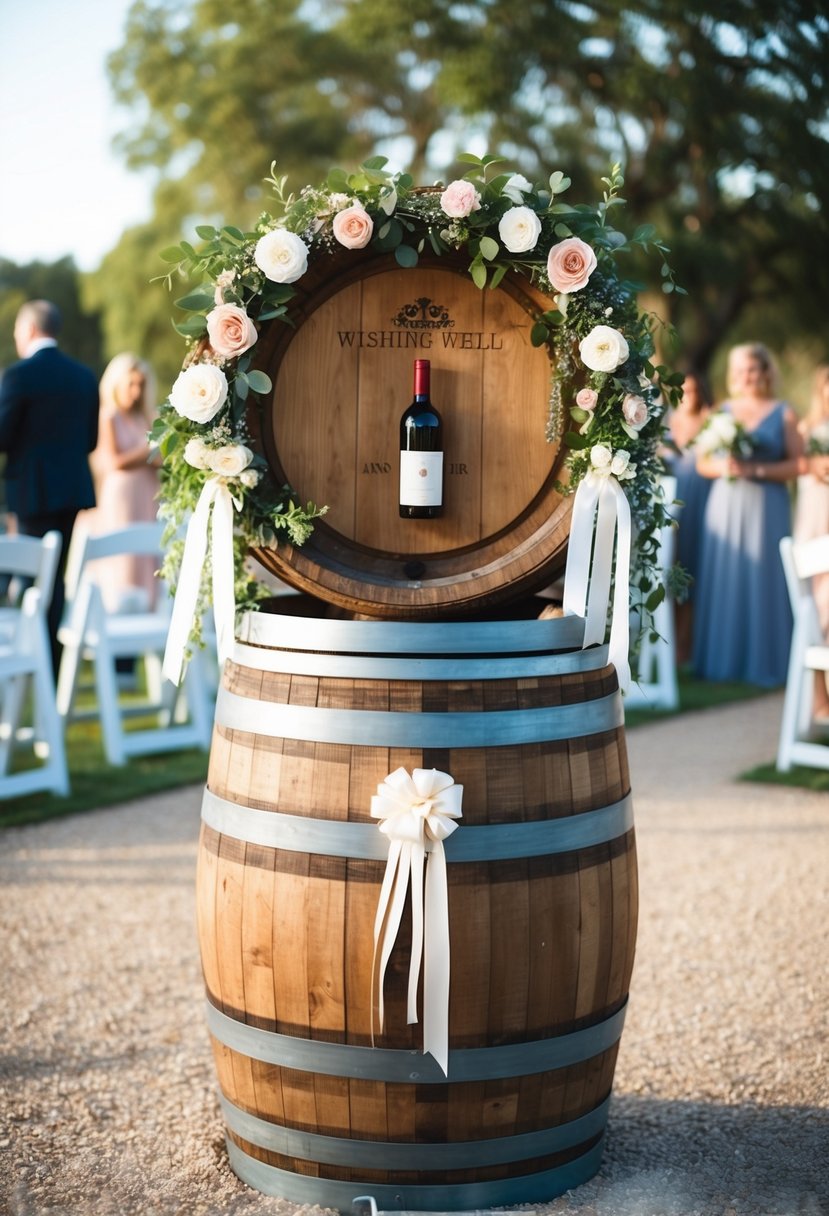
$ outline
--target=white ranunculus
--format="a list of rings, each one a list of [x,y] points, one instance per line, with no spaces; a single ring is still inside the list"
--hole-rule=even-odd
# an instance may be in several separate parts
[[[532,185],[523,175],[517,174],[513,174],[508,180],[502,190],[502,194],[508,198],[517,205],[522,204],[524,195],[528,193],[532,192]]]
[[[630,466],[630,453],[624,449],[618,449],[613,455],[610,466],[610,472],[620,480],[627,479]]]
[[[181,372],[174,383],[170,395],[170,402],[177,413],[190,420],[204,425],[213,419],[219,411],[227,398],[228,386],[227,380],[221,369],[210,363],[201,363],[192,365]]]
[[[629,358],[629,345],[619,330],[608,326],[600,325],[595,327],[579,344],[580,357],[585,366],[595,371],[608,372],[614,371]]]
[[[192,437],[186,444],[183,452],[184,460],[194,468],[202,470],[209,468],[209,454],[210,450],[207,444],[199,437]]]
[[[597,472],[603,474],[608,474],[613,457],[612,450],[607,446],[603,444],[597,444],[590,450],[590,459],[592,468]]]
[[[536,244],[541,231],[541,224],[537,215],[531,208],[524,206],[515,206],[506,211],[499,221],[499,235],[507,250],[513,253],[520,253],[532,250]]]
[[[277,228],[267,233],[258,240],[254,253],[254,262],[270,281],[280,283],[292,283],[299,279],[307,270],[308,248],[299,236],[283,228]]]
[[[253,460],[253,451],[241,444],[229,444],[210,451],[208,459],[210,469],[217,474],[227,477],[235,477],[240,475]]]

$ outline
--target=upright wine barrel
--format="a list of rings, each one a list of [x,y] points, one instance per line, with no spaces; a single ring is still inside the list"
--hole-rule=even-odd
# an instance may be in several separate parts
[[[198,874],[198,920],[207,1004],[231,1164],[238,1176],[261,1192],[347,1210],[356,1195],[371,1193],[382,1209],[457,1210],[546,1200],[588,1179],[598,1168],[634,953],[637,912],[637,879],[628,769],[617,680],[604,646],[580,650],[583,622],[577,618],[502,623],[335,621],[250,614],[222,679],[204,803]],[[378,785],[398,766],[441,769],[464,786],[463,819],[446,843],[451,963],[448,1076],[422,1048],[421,1025],[406,1025],[410,927],[404,922],[385,977],[385,1031],[371,1042],[373,924],[389,845],[368,812]]]
[[[354,251],[319,259],[297,284],[298,298],[291,306],[295,327],[274,321],[257,343],[257,364],[275,383],[260,439],[278,482],[293,486],[299,499],[329,505],[328,513],[301,549],[284,542],[255,556],[283,581],[341,608],[383,618],[447,617],[513,600],[551,582],[561,569],[569,527],[570,502],[558,489],[563,452],[545,439],[552,370],[547,349],[531,346],[532,320],[554,304],[518,273],[509,274],[497,289],[478,290],[464,262],[424,255],[416,268],[401,269],[389,254]],[[432,364],[432,398],[443,418],[445,487],[443,515],[436,520],[402,520],[398,512],[399,418],[411,400],[413,361],[425,356]]]

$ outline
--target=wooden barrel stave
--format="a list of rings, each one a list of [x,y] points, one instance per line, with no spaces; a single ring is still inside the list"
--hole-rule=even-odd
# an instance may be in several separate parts
[[[442,1187],[443,1207],[469,1206],[476,1187],[490,1185],[487,1195],[540,1197],[532,1187],[551,1188],[581,1175],[600,1150],[600,1130],[571,1145],[510,1161],[490,1162],[492,1144],[544,1128],[565,1128],[601,1106],[610,1092],[619,1036],[571,1063],[504,1076],[424,1083],[331,1074],[257,1058],[258,1047],[229,1047],[214,1036],[217,1072],[228,1107],[233,1166],[259,1188],[286,1195],[296,1177],[324,1180],[321,1203],[353,1184],[408,1188],[406,1206],[424,1206],[429,1186]],[[453,863],[448,867],[453,978],[450,1000],[450,1048],[454,1053],[595,1031],[624,1009],[635,942],[636,890],[633,832],[629,830],[587,848],[540,856]],[[231,1020],[287,1041],[366,1048],[370,1041],[370,940],[384,862],[376,859],[328,856],[235,839],[204,824],[200,853],[199,920],[208,1001]],[[473,828],[574,820],[628,796],[629,781],[621,726],[578,737],[483,748],[384,747],[278,738],[219,724],[215,733],[207,786],[215,798],[268,813],[350,825],[371,823],[368,808],[378,782],[397,766],[443,768],[464,784],[464,817],[458,837]],[[365,712],[488,714],[555,706],[601,705],[615,686],[613,669],[499,680],[365,680],[252,669],[247,661],[226,666],[225,687],[255,700],[265,718],[268,705]],[[242,1114],[313,1137],[378,1143],[384,1150],[373,1169],[264,1147],[233,1129]],[[420,1049],[420,1027],[405,1025],[409,927],[404,923],[386,975],[387,1026],[377,1046],[405,1053]],[[480,1143],[487,1148],[478,1164],[427,1169],[388,1169],[384,1144]]]

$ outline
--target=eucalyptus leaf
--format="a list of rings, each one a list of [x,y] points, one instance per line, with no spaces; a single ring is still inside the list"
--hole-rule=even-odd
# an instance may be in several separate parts
[[[362,163],[362,169],[381,170],[388,164],[388,158],[380,155],[369,158]]]
[[[217,234],[217,230],[212,225],[197,225],[195,231],[200,238],[207,241],[213,240]]]
[[[222,232],[233,240],[242,243],[245,239],[244,234],[241,230],[234,226],[224,226]]]
[[[490,261],[497,257],[500,248],[497,242],[489,236],[485,236],[480,239],[479,245],[480,253],[486,260]]]
[[[493,268],[489,286],[494,290],[499,286],[507,271],[508,267],[504,264],[499,264]]]
[[[214,293],[201,290],[196,290],[175,301],[175,305],[182,309],[193,312],[201,311],[214,308],[215,302]]]
[[[272,388],[272,382],[269,376],[260,370],[255,369],[247,373],[247,379],[250,389],[256,393],[262,395],[269,393]]]
[[[234,391],[237,398],[242,401],[247,400],[250,385],[247,374],[240,373],[236,375],[234,383]]]
[[[194,315],[181,322],[173,322],[176,332],[186,337],[197,338],[202,336],[207,333],[205,318],[200,315]]]
[[[473,281],[478,288],[482,290],[486,286],[487,278],[487,273],[486,268],[482,262],[475,262],[470,266],[470,271]]]
[[[164,261],[170,263],[178,263],[183,260],[184,255],[180,245],[167,247],[160,252],[159,257]]]
[[[571,184],[571,179],[565,175],[562,171],[556,171],[549,177],[549,184],[550,190],[553,195],[560,193],[568,189]]]
[[[403,268],[411,268],[417,265],[418,261],[418,254],[415,248],[402,244],[398,244],[394,250],[396,262]]]

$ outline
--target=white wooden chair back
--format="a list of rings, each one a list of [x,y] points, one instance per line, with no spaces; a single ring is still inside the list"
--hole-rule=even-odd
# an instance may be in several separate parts
[[[210,746],[213,706],[203,655],[195,655],[182,690],[161,679],[161,661],[166,643],[171,604],[162,583],[154,610],[108,610],[95,579],[94,563],[100,559],[124,554],[156,556],[161,565],[163,522],[130,525],[95,536],[82,529],[74,533],[67,561],[66,587],[67,611],[58,637],[64,646],[58,682],[58,709],[64,719],[100,715],[105,752],[110,763],[121,766],[130,755]],[[115,660],[125,657],[143,657],[147,677],[148,701],[125,705],[119,694]],[[79,713],[75,707],[79,669],[84,657],[93,663],[98,703],[96,710]],[[152,730],[126,731],[125,718],[157,713],[158,725]]]
[[[812,590],[811,580],[815,575],[829,574],[829,535],[795,543],[790,536],[780,541],[780,552],[794,619],[790,656],[777,759],[777,769],[788,772],[793,764],[829,769],[829,742],[823,743],[811,738],[813,726],[811,709],[814,679],[829,673],[829,641],[822,635],[817,607]]]
[[[61,720],[57,713],[55,687],[46,616],[51,599],[60,552],[61,538],[58,532],[49,532],[42,538],[0,536],[0,575],[10,577],[10,603],[0,607],[0,798],[10,798],[45,790],[61,795],[70,793]],[[25,772],[9,773],[13,753],[25,740],[45,763]],[[33,689],[31,729],[21,725],[29,687]]]

